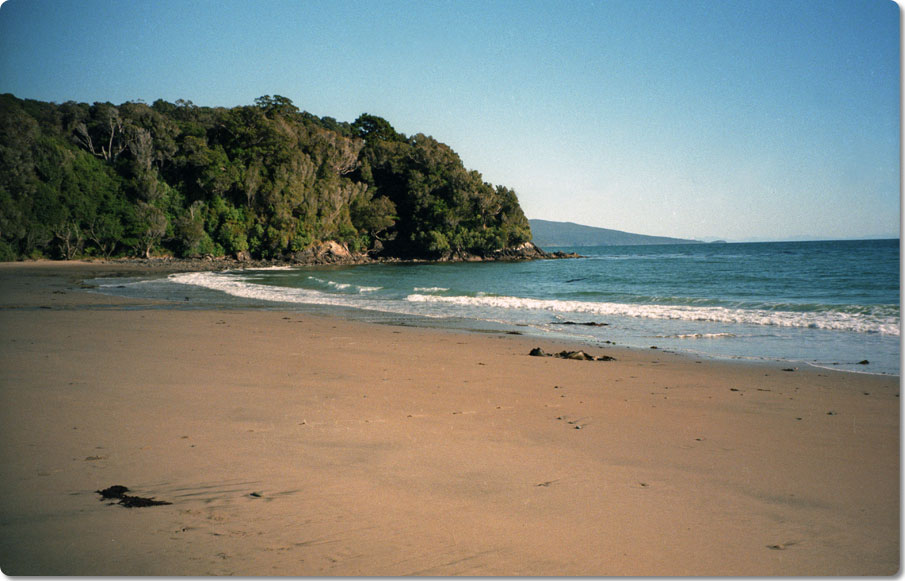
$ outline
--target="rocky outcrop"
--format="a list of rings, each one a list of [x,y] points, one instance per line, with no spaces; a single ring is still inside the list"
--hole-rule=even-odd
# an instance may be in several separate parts
[[[144,265],[150,268],[158,268],[171,272],[194,271],[217,271],[235,269],[265,268],[275,266],[332,265],[378,263],[423,263],[435,261],[444,262],[517,261],[543,259],[580,258],[579,254],[558,252],[547,253],[529,241],[513,248],[500,250],[481,256],[460,251],[450,252],[436,259],[418,258],[402,258],[384,255],[378,251],[371,251],[367,253],[358,253],[350,251],[347,245],[334,241],[326,241],[314,245],[304,250],[291,255],[269,259],[254,259],[246,252],[240,252],[231,257],[177,258],[170,257],[110,259],[101,262]]]
[[[291,262],[303,264],[355,264],[370,261],[366,255],[351,252],[346,245],[333,241],[327,241],[315,245],[292,255]]]
[[[494,252],[489,255],[492,260],[526,260],[548,258],[549,254],[541,250],[532,242],[525,242],[515,247],[503,249]]]
[[[560,251],[556,251],[552,253],[545,253],[547,254],[546,258],[564,259],[567,258],[582,258],[582,255],[574,252],[570,252],[568,253]]]
[[[546,252],[539,248],[532,242],[525,242],[517,246],[498,250],[482,255],[478,255],[458,250],[445,252],[437,261],[444,262],[469,262],[492,261],[517,261],[543,259],[574,258],[581,258],[577,253],[566,253],[559,251],[551,253]]]

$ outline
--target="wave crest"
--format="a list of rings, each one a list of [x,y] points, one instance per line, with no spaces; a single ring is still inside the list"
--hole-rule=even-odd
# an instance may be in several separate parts
[[[356,285],[349,283],[341,283],[312,276],[308,276],[308,279],[331,288],[341,291],[346,291],[351,290],[360,294],[362,293],[375,292],[380,290],[384,287],[378,286],[370,286]]]
[[[888,307],[882,305],[855,313],[836,310],[797,312],[760,309],[736,309],[712,306],[648,305],[537,299],[506,296],[444,296],[413,294],[404,299],[410,302],[430,302],[450,304],[466,307],[486,307],[506,309],[525,309],[558,312],[694,321],[837,330],[899,336],[899,317],[890,315]]]

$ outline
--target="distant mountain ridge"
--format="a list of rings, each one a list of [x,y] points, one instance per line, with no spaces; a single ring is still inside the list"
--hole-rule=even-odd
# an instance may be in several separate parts
[[[637,234],[616,230],[582,225],[570,222],[559,222],[530,218],[529,222],[533,236],[533,242],[540,247],[575,246],[642,245],[667,244],[698,244],[703,242],[695,240]]]

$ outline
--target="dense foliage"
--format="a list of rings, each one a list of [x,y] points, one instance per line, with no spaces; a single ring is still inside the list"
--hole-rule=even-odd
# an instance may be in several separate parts
[[[254,105],[229,108],[198,107],[187,101],[143,103],[49,103],[22,99],[0,94],[0,261],[20,258],[173,254],[177,256],[236,255],[265,258],[288,257],[321,241],[336,240],[356,251],[368,250],[393,256],[435,258],[456,253],[482,254],[530,241],[530,228],[513,190],[485,183],[478,172],[466,170],[455,151],[422,133],[411,137],[396,132],[386,120],[364,113],[352,125],[302,112],[283,96],[261,96]]]

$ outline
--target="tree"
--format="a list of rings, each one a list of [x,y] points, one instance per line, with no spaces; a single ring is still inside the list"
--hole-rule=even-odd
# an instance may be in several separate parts
[[[180,213],[174,225],[174,238],[181,256],[194,256],[200,254],[202,242],[206,236],[203,212],[204,202],[197,201]]]
[[[136,207],[136,213],[134,227],[135,238],[137,243],[136,250],[146,258],[151,258],[151,252],[158,244],[166,233],[168,221],[164,212],[160,208],[140,200]]]
[[[395,204],[385,196],[379,196],[375,199],[368,195],[363,195],[353,200],[350,208],[351,220],[356,229],[374,239],[379,240],[382,233],[391,228],[395,223],[397,219]]]
[[[87,126],[84,122],[78,123],[75,128],[76,135],[82,145],[94,155],[109,162],[115,162],[117,158],[127,147],[123,134],[123,123],[118,110],[115,106],[109,103],[95,103],[91,109],[91,120]],[[97,144],[94,143],[97,137]]]
[[[255,104],[264,111],[265,115],[270,119],[277,115],[287,117],[297,115],[299,111],[289,98],[278,95],[271,96],[266,95],[256,99]]]
[[[112,256],[123,237],[125,220],[113,212],[96,214],[89,222],[86,231],[86,235],[89,241],[93,243],[96,248],[104,258],[108,258]]]
[[[397,133],[390,123],[386,120],[380,117],[364,113],[358,117],[352,125],[353,131],[357,133],[359,137],[370,143],[376,141],[404,141],[404,135]]]

